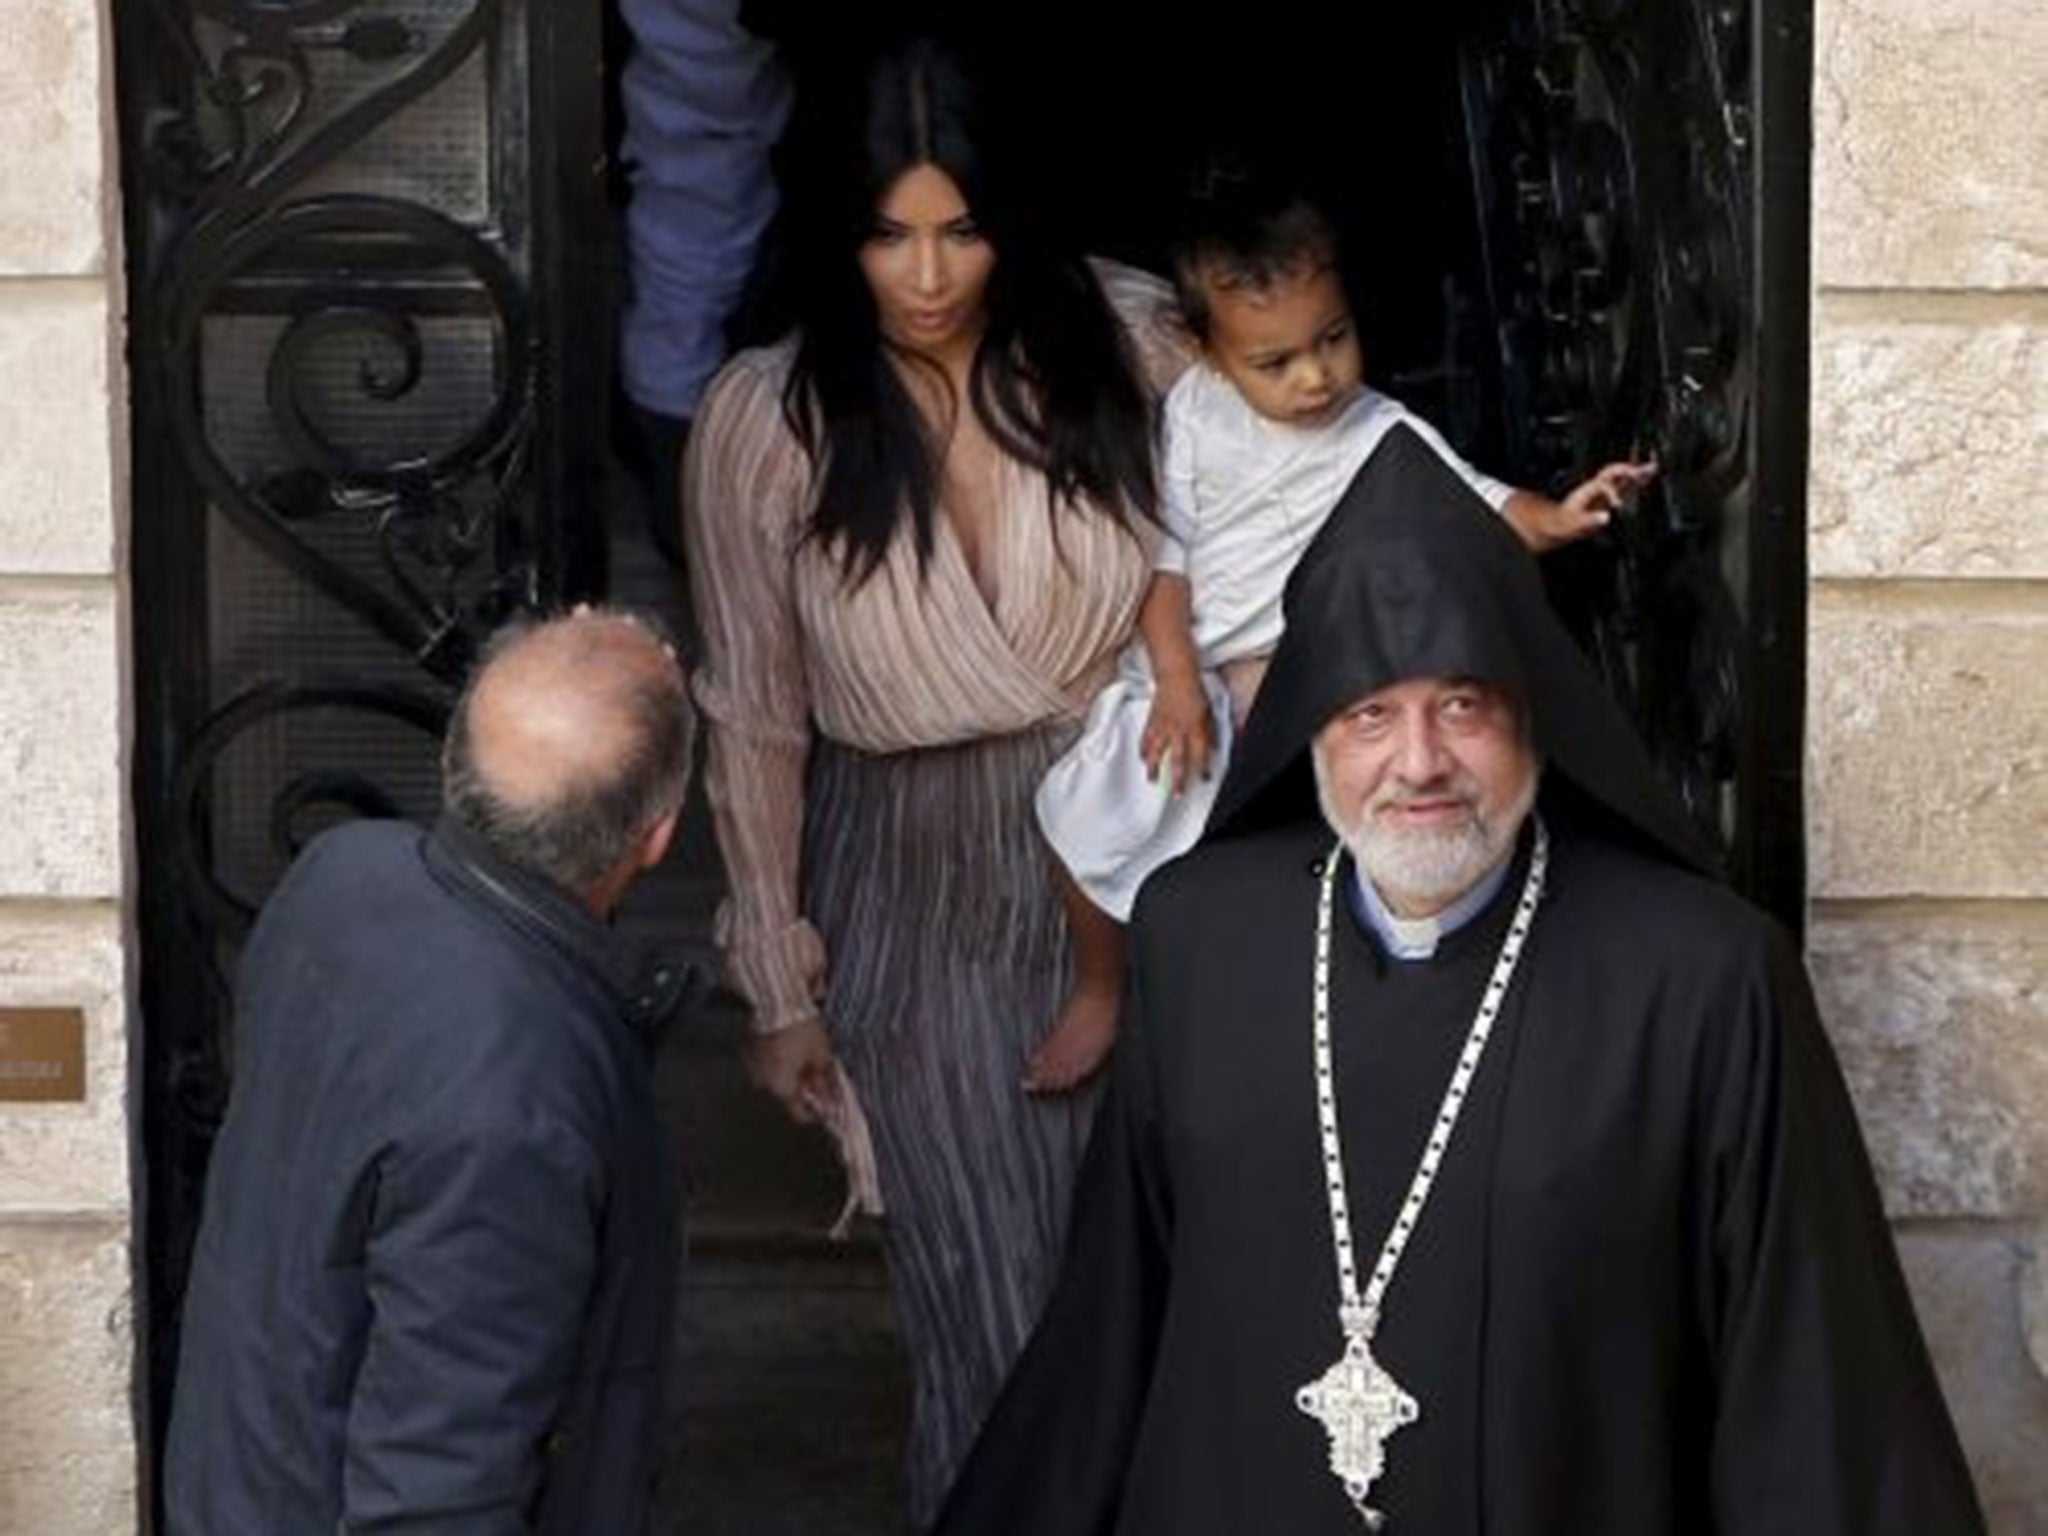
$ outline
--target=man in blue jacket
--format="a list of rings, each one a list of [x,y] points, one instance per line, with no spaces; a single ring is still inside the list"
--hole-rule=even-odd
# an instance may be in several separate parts
[[[681,668],[656,635],[624,615],[582,611],[501,637],[457,705],[444,750],[444,815],[430,834],[402,822],[362,821],[327,832],[306,849],[266,906],[241,961],[234,1093],[215,1153],[188,1294],[165,1474],[170,1536],[274,1536],[278,1533],[635,1535],[645,1527],[655,1462],[656,1402],[673,1290],[676,1204],[648,1075],[653,1030],[682,992],[684,969],[640,952],[606,921],[636,876],[666,851],[685,793],[693,725]]]

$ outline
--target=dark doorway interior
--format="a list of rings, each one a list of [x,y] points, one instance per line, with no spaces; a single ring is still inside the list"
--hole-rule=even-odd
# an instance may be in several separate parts
[[[1341,232],[1371,380],[1436,423],[1476,462],[1513,481],[1557,491],[1608,457],[1655,455],[1666,474],[1625,530],[1548,564],[1553,593],[1752,893],[1794,915],[1802,886],[1797,826],[1798,483],[1802,359],[1765,343],[1804,303],[1799,261],[1773,282],[1774,263],[1803,242],[1804,212],[1773,199],[1754,138],[1769,65],[1788,44],[1751,7],[1575,5],[1484,0],[1370,9],[1296,0],[1210,13],[1160,0],[1050,0],[1022,16],[984,16],[981,29],[1021,109],[1033,113],[1050,203],[1084,248],[1163,273],[1174,197],[1202,146],[1236,142],[1287,155],[1328,202]],[[905,1413],[873,1247],[830,1248],[816,1238],[835,1203],[833,1171],[816,1140],[791,1132],[742,1081],[729,1049],[741,1025],[730,1014],[675,1047],[669,1085],[698,1174],[699,1265],[684,1336],[686,1385],[670,1514],[712,1527],[858,1533],[894,1529],[890,1457]],[[684,912],[701,933],[720,885],[714,847],[700,824],[642,910]],[[630,600],[674,603],[677,589],[630,514],[614,521],[613,592]],[[844,20],[761,7],[798,73],[844,66]]]
[[[623,36],[594,6],[404,0],[116,0],[135,419],[135,552],[151,1424],[160,1434],[205,1160],[233,1069],[231,962],[249,913],[303,838],[338,815],[431,813],[434,735],[475,640],[504,614],[599,591],[687,618],[603,418],[620,271],[603,92]],[[1373,381],[1436,422],[1477,463],[1516,482],[1556,489],[1577,468],[1629,451],[1657,454],[1666,474],[1632,521],[1550,573],[1590,650],[1750,892],[1795,923],[1803,892],[1800,834],[1808,0],[1470,0],[1377,8],[1314,0],[1199,8],[1157,0],[1046,0],[981,16],[1038,127],[1063,214],[1090,248],[1152,269],[1189,147],[1239,129],[1293,149],[1334,195]],[[672,1036],[660,1067],[691,1172],[695,1257],[680,1342],[683,1388],[668,1511],[676,1529],[849,1533],[894,1529],[893,1450],[905,1408],[874,1245],[825,1242],[838,1191],[822,1146],[785,1126],[743,1082],[732,1007]],[[722,878],[702,814],[628,917],[703,945]],[[753,3],[803,68],[830,67],[848,6]]]

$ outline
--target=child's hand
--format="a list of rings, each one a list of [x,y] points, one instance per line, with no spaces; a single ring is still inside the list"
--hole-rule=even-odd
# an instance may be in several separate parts
[[[1559,510],[1552,531],[1554,545],[1586,537],[1607,525],[1613,514],[1623,509],[1658,473],[1655,462],[1618,462],[1608,463],[1568,493],[1558,505]]]
[[[1155,692],[1140,744],[1149,779],[1158,781],[1163,766],[1170,769],[1172,793],[1181,794],[1189,784],[1207,774],[1214,745],[1214,727],[1205,690],[1196,676],[1168,676],[1156,679]]]
[[[1614,513],[1622,509],[1658,473],[1655,462],[1616,462],[1607,464],[1570,491],[1561,502],[1517,490],[1504,510],[1518,533],[1535,552],[1541,553],[1592,535],[1608,525]]]

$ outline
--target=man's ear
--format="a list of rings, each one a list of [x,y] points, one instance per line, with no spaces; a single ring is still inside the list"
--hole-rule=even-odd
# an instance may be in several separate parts
[[[643,835],[636,850],[636,869],[650,870],[660,863],[667,853],[679,823],[682,811],[680,807],[667,814]]]

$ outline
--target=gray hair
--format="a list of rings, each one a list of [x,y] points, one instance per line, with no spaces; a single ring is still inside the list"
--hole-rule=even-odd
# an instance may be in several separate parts
[[[621,609],[584,608],[570,615],[513,621],[492,635],[454,708],[442,749],[443,801],[446,812],[477,834],[503,858],[581,892],[629,860],[644,835],[683,804],[694,752],[695,718],[680,665],[622,664],[614,653],[618,625],[632,625],[673,661],[674,649],[658,620]],[[537,800],[516,801],[506,795],[479,763],[472,719],[474,700],[494,668],[544,635],[562,641],[567,625],[588,626],[586,641],[568,657],[576,684],[615,714],[627,744],[615,759],[595,768],[582,764],[565,765],[559,781]]]

